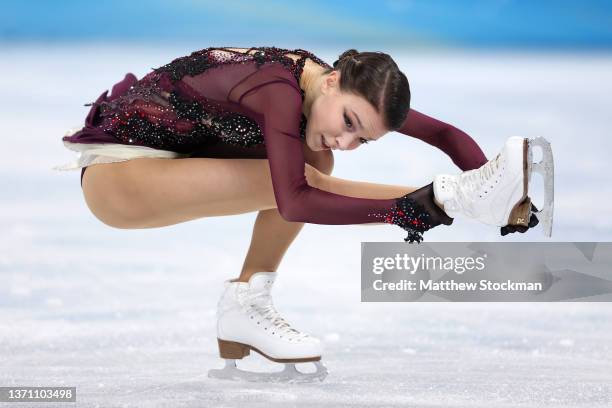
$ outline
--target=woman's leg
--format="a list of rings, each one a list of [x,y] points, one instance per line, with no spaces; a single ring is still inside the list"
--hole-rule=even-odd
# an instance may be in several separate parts
[[[112,227],[130,229],[162,227],[204,217],[231,215],[277,208],[267,159],[224,159],[202,158],[170,159],[140,158],[122,162],[89,165],[83,177],[83,192],[88,207],[99,220]],[[415,187],[382,184],[347,180],[328,175],[306,163],[305,175],[309,184],[320,189],[348,196],[379,199],[395,198],[416,191]]]
[[[361,198],[386,199],[397,198],[415,191],[419,187],[414,187],[386,184],[348,180],[339,178],[329,175],[321,175],[319,181],[320,185],[320,189],[338,194],[354,197]]]
[[[252,232],[251,242],[241,270],[240,276],[232,281],[238,281],[247,282],[253,273],[260,271],[266,271],[275,272],[279,265],[287,250],[303,227],[305,223],[299,222],[291,222],[283,219],[277,208],[259,211]]]
[[[268,161],[264,159],[226,159],[204,158],[167,159],[155,158],[139,158],[121,162],[89,165],[83,177],[83,193],[89,209],[100,221],[115,228],[134,229],[162,227],[205,217],[233,215],[276,208]],[[313,178],[320,172],[306,164],[305,173],[308,182],[316,183]]]
[[[304,222],[289,222],[281,216],[277,208],[259,211],[253,230],[250,246],[239,277],[232,281],[247,282],[253,273],[260,271],[266,271],[275,272],[287,250],[304,226]],[[333,169],[334,161],[332,151],[328,150],[319,152],[315,152],[304,146],[305,161],[323,175],[330,175]],[[317,181],[312,182],[318,185]]]
[[[86,202],[92,212],[99,220],[112,227],[132,229],[162,227],[209,216],[233,215],[260,210],[253,232],[253,240],[243,267],[241,279],[256,270],[275,270],[286,250],[304,224],[284,221],[278,213],[267,159],[218,159],[208,158],[162,159],[142,158],[122,162],[90,165],[83,176],[83,190]],[[411,187],[354,181],[333,177],[306,163],[305,175],[309,184],[320,189],[355,197],[391,199],[417,190]]]

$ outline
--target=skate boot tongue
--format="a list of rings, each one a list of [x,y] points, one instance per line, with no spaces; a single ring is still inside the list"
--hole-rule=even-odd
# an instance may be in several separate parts
[[[283,318],[279,314],[273,304],[272,298],[270,293],[276,277],[276,272],[257,272],[250,277],[248,284],[248,301],[260,312],[262,316],[273,322],[277,330],[282,330],[286,333],[293,333],[300,334],[300,332],[295,329]],[[301,334],[303,336],[307,334]]]
[[[249,287],[249,291],[253,293],[257,292],[257,293],[261,292],[270,293],[271,289],[276,277],[276,272],[257,272],[251,276],[248,282]]]

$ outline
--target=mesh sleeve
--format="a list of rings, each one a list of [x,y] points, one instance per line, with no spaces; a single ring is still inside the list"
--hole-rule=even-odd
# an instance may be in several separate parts
[[[453,126],[412,109],[411,108],[402,126],[397,131],[403,134],[415,137],[445,152],[460,169],[464,171],[479,168],[488,161],[483,152],[473,138],[461,130]]]

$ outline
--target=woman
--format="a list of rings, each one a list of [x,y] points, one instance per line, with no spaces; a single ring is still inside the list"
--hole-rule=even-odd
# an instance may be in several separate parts
[[[488,166],[486,156],[470,136],[452,126],[411,109],[409,82],[389,55],[379,52],[357,52],[354,48],[343,53],[332,67],[304,49],[209,47],[154,69],[140,80],[130,73],[114,87],[109,98],[106,91],[93,103],[83,128],[62,138],[67,147],[82,152],[77,162],[67,168],[82,168],[81,184],[88,207],[100,221],[117,228],[154,228],[204,217],[259,211],[251,245],[239,277],[225,282],[227,288],[219,304],[218,338],[222,358],[242,358],[252,348],[273,360],[287,362],[320,360],[319,340],[294,330],[275,311],[269,294],[279,262],[305,222],[320,224],[388,223],[398,225],[408,233],[406,241],[420,242],[424,231],[453,221],[435,195],[434,182],[420,188],[350,181],[332,177],[333,150],[351,150],[376,141],[392,130],[418,138],[445,151],[462,171]],[[534,217],[530,225],[501,224],[503,233],[525,230],[538,222]]]

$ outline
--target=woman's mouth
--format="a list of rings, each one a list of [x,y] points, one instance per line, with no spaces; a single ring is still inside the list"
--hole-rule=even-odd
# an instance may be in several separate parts
[[[328,149],[330,148],[325,142],[323,135],[321,135],[321,144],[324,149]]]

